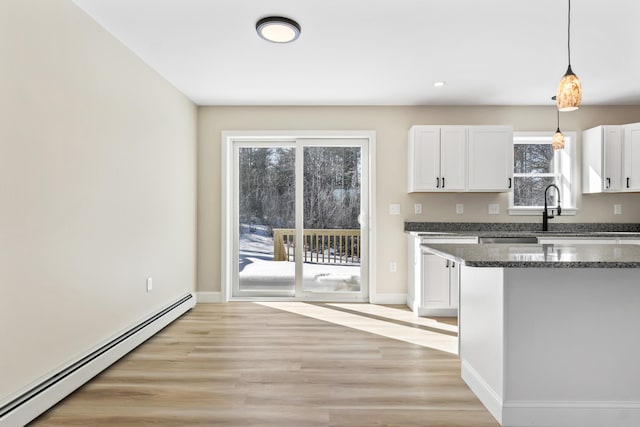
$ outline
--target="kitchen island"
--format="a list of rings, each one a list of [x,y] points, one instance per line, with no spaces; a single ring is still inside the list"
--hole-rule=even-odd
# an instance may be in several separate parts
[[[502,426],[640,426],[640,280],[640,245],[579,245],[489,244],[475,245],[431,244],[422,246],[423,250],[461,264],[459,314],[462,377]]]

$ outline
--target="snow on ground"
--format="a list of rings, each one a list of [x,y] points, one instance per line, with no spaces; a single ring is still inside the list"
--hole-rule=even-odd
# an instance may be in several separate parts
[[[251,230],[246,226],[241,228],[239,251],[239,285],[241,290],[275,290],[280,291],[289,290],[293,291],[294,287],[295,263],[288,261],[273,261],[273,240],[266,226],[251,226]],[[355,265],[303,263],[303,290],[321,292],[348,291],[360,291],[360,265]]]

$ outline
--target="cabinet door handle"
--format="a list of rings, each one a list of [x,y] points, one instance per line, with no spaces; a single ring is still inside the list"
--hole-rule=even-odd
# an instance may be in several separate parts
[[[456,262],[452,261],[451,266],[451,268],[455,268],[455,263]]]
[[[512,187],[512,178],[508,178],[508,189],[511,189]]]
[[[436,188],[440,188],[440,177],[437,177],[436,180]]]
[[[608,190],[611,186],[611,180],[608,176],[606,179],[606,187]]]
[[[445,188],[445,179],[446,178],[442,177],[442,188]]]
[[[630,179],[628,176],[626,179],[626,184],[627,188],[630,188]]]
[[[450,261],[448,260],[446,260],[446,264],[445,268],[449,268]]]

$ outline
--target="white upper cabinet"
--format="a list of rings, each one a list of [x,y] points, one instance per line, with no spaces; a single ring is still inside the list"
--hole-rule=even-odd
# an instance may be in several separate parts
[[[435,126],[415,126],[409,131],[408,144],[408,184],[409,192],[418,191],[434,191],[439,188],[440,166],[440,128]]]
[[[623,126],[598,126],[593,128],[585,130],[582,135],[583,153],[583,193],[614,192],[619,192],[622,188],[622,162],[623,130]]]
[[[466,129],[462,126],[446,126],[441,128],[441,155],[440,159],[441,169],[441,176],[440,189],[443,191],[465,191],[467,170],[466,165],[466,149],[467,145],[466,136]]]
[[[511,190],[513,183],[514,154],[513,135],[513,128],[506,126],[477,126],[468,128],[468,191],[477,191],[502,192]]]
[[[622,125],[604,125],[585,130],[582,135],[583,153],[583,193],[618,192],[640,192],[640,123]]]
[[[624,158],[623,181],[622,183],[623,191],[629,191],[633,192],[640,191],[640,123],[636,123],[623,126],[624,130]]]
[[[464,127],[456,126],[441,127],[437,126],[413,126],[409,132],[408,141],[408,192],[449,191],[464,191],[466,182],[466,131]]]
[[[460,126],[414,126],[409,130],[408,139],[408,192],[419,192],[508,191],[512,182],[513,166],[513,135],[511,127],[499,126],[482,126],[478,127]],[[475,145],[471,151],[472,140]],[[471,168],[472,159],[475,167]],[[470,179],[473,171],[474,178]]]

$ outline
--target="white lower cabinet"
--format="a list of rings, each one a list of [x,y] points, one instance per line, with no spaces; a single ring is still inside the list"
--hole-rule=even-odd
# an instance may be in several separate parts
[[[459,264],[435,255],[422,252],[420,247],[421,243],[446,244],[477,244],[479,239],[475,236],[437,237],[428,237],[411,235],[409,239],[409,260],[407,304],[417,316],[433,316],[456,317],[459,297],[460,269]]]
[[[459,268],[454,262],[432,254],[428,254],[422,253],[422,295],[421,306],[427,309],[457,309],[458,305]]]

